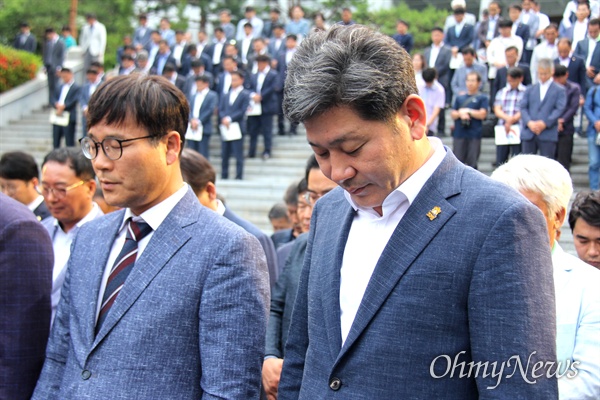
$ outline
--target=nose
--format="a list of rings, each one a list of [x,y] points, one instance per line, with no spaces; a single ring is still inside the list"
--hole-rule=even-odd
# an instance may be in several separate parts
[[[102,148],[102,146],[98,146],[96,157],[92,160],[91,159],[92,165],[95,171],[106,170],[111,169],[114,162],[114,161],[109,159],[104,152]]]
[[[346,180],[350,179],[355,176],[356,172],[352,166],[345,160],[343,156],[338,156],[330,155],[330,163],[329,167],[330,171],[330,179],[335,182],[339,185],[343,185]]]
[[[600,243],[598,243],[594,241],[591,241],[588,250],[588,256],[592,258],[599,258],[600,256]]]

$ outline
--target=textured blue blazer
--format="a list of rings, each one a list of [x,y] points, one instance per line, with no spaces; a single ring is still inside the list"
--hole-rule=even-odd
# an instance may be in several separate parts
[[[543,141],[558,142],[558,120],[562,115],[564,111],[566,103],[566,95],[565,88],[554,82],[552,82],[542,102],[540,98],[540,84],[538,83],[527,88],[520,105],[521,111],[521,140],[531,140],[536,135],[526,125],[532,120],[543,120],[547,128],[539,134],[539,140]]]
[[[509,379],[504,378],[493,391],[485,388],[497,384],[488,367],[488,377],[470,375],[459,379],[460,364],[451,378],[443,358],[433,362],[439,356],[459,357],[459,361],[506,362],[515,355],[526,363],[532,352],[531,362],[556,359],[555,344],[555,307],[552,265],[544,219],[540,211],[518,193],[461,164],[448,149],[444,160],[421,190],[394,231],[376,266],[345,342],[342,347],[340,320],[340,269],[346,241],[355,212],[346,200],[341,188],[337,188],[317,202],[312,216],[309,240],[287,342],[278,399],[545,399],[557,399],[556,379],[538,379],[536,384],[527,384],[518,373]],[[436,205],[442,211],[431,220],[427,215]]]
[[[258,397],[269,301],[268,275],[264,253],[255,237],[200,204],[189,188],[186,194],[154,233],[119,294],[99,332],[95,335],[96,310],[101,281],[112,244],[123,218],[124,211],[115,212],[84,224],[74,240],[66,278],[46,353],[46,360],[33,399],[212,399],[221,398],[245,400]]]

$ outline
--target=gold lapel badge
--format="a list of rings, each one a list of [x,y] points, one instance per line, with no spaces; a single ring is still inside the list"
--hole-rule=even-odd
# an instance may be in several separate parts
[[[436,206],[432,209],[426,214],[430,221],[434,220],[441,212],[441,208],[438,206]]]

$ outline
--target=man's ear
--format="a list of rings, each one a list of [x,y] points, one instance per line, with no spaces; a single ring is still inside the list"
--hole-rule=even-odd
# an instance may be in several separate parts
[[[426,110],[422,98],[417,95],[412,94],[407,97],[402,106],[400,115],[407,123],[411,133],[411,137],[415,140],[419,140],[426,136],[427,130],[426,121],[427,123]]]
[[[166,156],[167,164],[170,165],[177,161],[179,157],[182,145],[181,135],[176,131],[169,131],[166,136],[166,147],[167,151]]]

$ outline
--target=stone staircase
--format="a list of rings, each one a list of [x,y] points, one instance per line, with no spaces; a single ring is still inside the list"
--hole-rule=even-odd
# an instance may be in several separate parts
[[[267,215],[270,208],[277,202],[282,201],[284,193],[289,184],[301,178],[304,173],[304,167],[311,150],[306,141],[305,132],[301,124],[297,136],[274,136],[272,158],[265,161],[259,158],[247,159],[245,163],[245,181],[217,179],[217,190],[231,209],[254,224],[267,233],[272,231]],[[52,148],[51,135],[52,130],[48,120],[48,111],[37,110],[17,121],[13,121],[6,127],[0,129],[0,153],[15,150],[21,150],[31,153],[40,164],[44,156]],[[576,192],[588,187],[587,166],[587,140],[576,136],[573,155],[574,162],[571,171]],[[484,139],[479,165],[480,171],[488,175],[494,170],[492,164],[495,160],[495,146],[492,139]],[[220,177],[220,140],[214,134],[211,141],[211,161]],[[560,242],[567,251],[574,253],[570,228],[565,224]],[[441,140],[451,148],[453,140],[449,137],[445,137]],[[263,140],[259,139],[258,153],[260,154]],[[230,167],[233,168],[235,162],[232,158]]]

